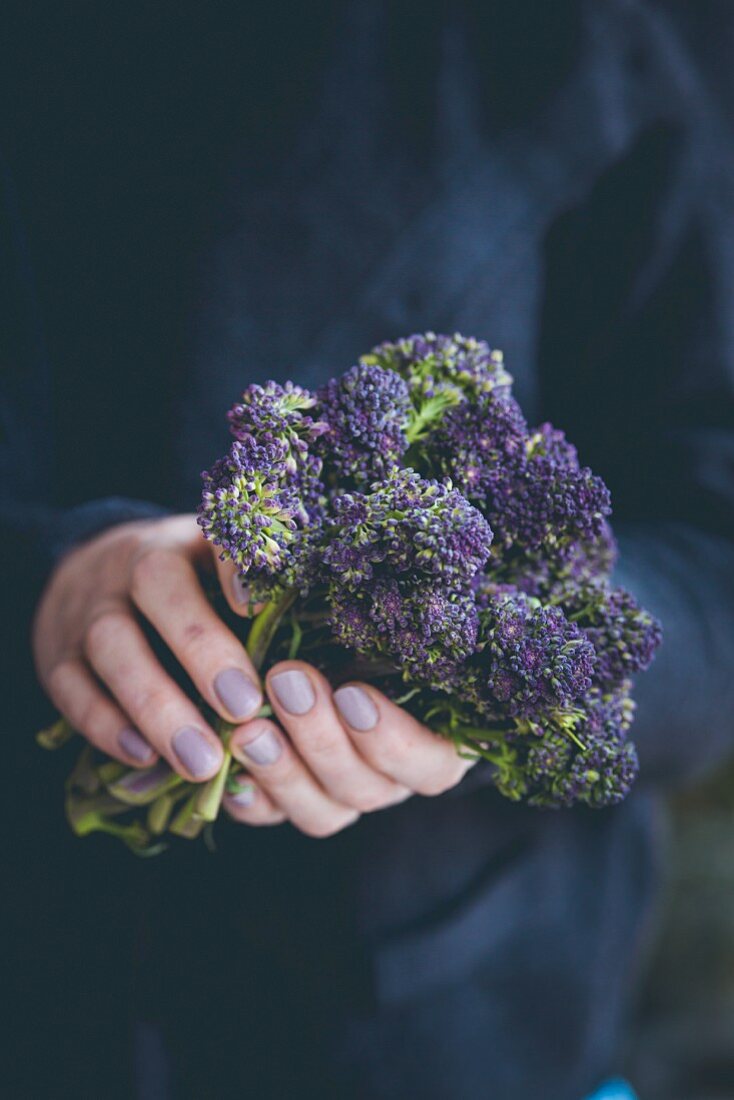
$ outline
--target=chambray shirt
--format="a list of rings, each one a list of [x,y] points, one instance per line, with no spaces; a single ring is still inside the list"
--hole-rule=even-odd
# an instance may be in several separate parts
[[[52,154],[46,191],[29,182],[47,147],[9,143],[7,221],[18,322],[8,346],[5,523],[27,550],[18,585],[33,593],[55,553],[121,519],[196,506],[199,471],[226,447],[225,411],[246,383],[271,377],[316,386],[378,341],[426,329],[475,335],[502,349],[528,420],[553,419],[612,489],[623,581],[664,621],[665,641],[654,668],[641,682],[635,728],[643,771],[635,794],[613,811],[540,812],[502,801],[479,766],[456,791],[375,814],[325,843],[291,831],[222,827],[217,855],[181,847],[150,869],[126,871],[124,905],[141,912],[133,1005],[139,1022],[140,1096],[239,1096],[245,1086],[266,1096],[406,1097],[576,1100],[618,1067],[620,1035],[653,915],[659,835],[657,791],[696,776],[732,746],[734,627],[734,239],[729,138],[687,54],[659,13],[633,0],[568,5],[568,25],[529,3],[524,33],[488,44],[493,25],[471,3],[432,6],[420,30],[383,3],[331,4],[319,37],[303,15],[294,31],[316,59],[309,80],[277,60],[280,27],[266,28],[276,70],[255,121],[232,39],[246,52],[250,30],[241,16],[185,18],[173,29],[156,15],[137,58],[137,23],[71,98],[89,112]],[[574,31],[575,46],[535,102],[532,71]],[[514,70],[527,110],[512,110]],[[104,23],[81,45],[102,49]],[[51,212],[40,199],[58,186]],[[241,68],[259,63],[250,45]]]

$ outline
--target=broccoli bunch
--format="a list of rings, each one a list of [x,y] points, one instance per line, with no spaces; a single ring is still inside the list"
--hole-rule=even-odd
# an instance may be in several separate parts
[[[551,424],[529,427],[515,398],[501,354],[480,340],[429,333],[380,345],[314,394],[290,383],[249,386],[227,416],[234,440],[228,453],[206,472],[197,522],[224,559],[235,563],[258,612],[251,631],[262,639],[258,618],[267,616],[269,649],[256,655],[265,664],[300,653],[334,677],[357,667],[464,754],[483,758],[496,787],[507,797],[545,807],[614,805],[626,796],[639,769],[635,749],[627,735],[635,709],[630,694],[633,676],[648,667],[662,636],[658,622],[609,579],[617,553],[609,524],[610,498],[603,481],[580,463],[575,448]],[[228,758],[222,774],[195,791],[160,763],[146,773],[127,773],[121,764],[97,766],[99,814],[85,817],[79,785],[71,788],[71,816],[80,832],[106,826],[141,851],[166,829],[191,837],[216,816],[223,792],[236,781],[236,765]],[[131,810],[146,806],[147,820],[108,827],[110,798]]]

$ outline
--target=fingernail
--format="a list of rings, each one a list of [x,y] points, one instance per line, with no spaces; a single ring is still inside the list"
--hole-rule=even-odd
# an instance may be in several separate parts
[[[245,604],[248,600],[248,590],[242,577],[236,572],[232,577],[232,590],[234,601],[239,605]]]
[[[118,736],[118,745],[123,752],[130,757],[139,762],[149,761],[154,754],[154,751],[148,742],[134,728],[128,727],[122,730]]]
[[[278,737],[270,730],[266,730],[253,740],[245,744],[241,743],[237,746],[249,760],[258,765],[269,765],[275,763],[280,757],[282,753],[282,745]]]
[[[287,670],[270,678],[270,684],[281,706],[291,714],[302,715],[308,712],[313,706],[315,702],[315,694],[308,678],[304,673],[298,670]]]
[[[261,694],[255,683],[238,668],[229,668],[219,673],[214,680],[214,688],[217,695],[222,704],[233,717],[240,719],[248,717],[260,706]]]
[[[226,796],[227,802],[239,807],[245,807],[250,806],[254,801],[256,796],[255,787],[251,782],[243,785],[235,793],[231,793]]]
[[[172,741],[174,752],[186,770],[196,778],[203,778],[211,774],[220,762],[220,754],[216,749],[204,736],[200,731],[192,727],[184,727],[175,734]]]
[[[378,711],[370,696],[361,688],[351,685],[338,688],[334,693],[333,697],[339,711],[349,725],[359,731],[366,731],[373,728],[376,724],[378,719]]]

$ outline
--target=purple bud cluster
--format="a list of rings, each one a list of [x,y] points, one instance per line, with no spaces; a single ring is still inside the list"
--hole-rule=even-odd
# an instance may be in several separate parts
[[[252,440],[266,444],[280,443],[284,449],[286,473],[290,484],[296,487],[307,511],[318,510],[323,491],[321,480],[322,461],[314,444],[327,430],[327,424],[309,415],[317,403],[316,396],[289,381],[282,385],[271,381],[262,386],[253,384],[244,391],[240,401],[232,407],[227,415],[231,432],[238,441]]]
[[[301,592],[288,620],[298,626],[284,652],[305,641],[309,654],[324,652],[325,672],[334,644],[411,687],[406,705],[436,730],[489,762],[496,785],[510,799],[524,798],[535,806],[610,805],[625,797],[637,773],[637,756],[627,735],[632,718],[631,677],[647,668],[661,639],[660,624],[627,593],[608,584],[617,549],[608,523],[610,496],[603,482],[579,462],[575,448],[548,423],[530,430],[514,397],[501,354],[477,339],[428,333],[380,345],[314,395],[292,383],[249,386],[228,416],[235,443],[205,476],[199,521],[204,533],[237,566],[255,599],[270,599],[290,588]]]
[[[598,654],[596,680],[608,688],[617,687],[630,677],[649,668],[662,638],[662,629],[657,619],[639,605],[633,596],[622,587],[612,588],[602,582],[598,581],[577,586],[567,583],[556,598],[561,600],[574,621],[581,627]]]
[[[395,468],[383,482],[375,483],[369,492],[337,495],[332,502],[333,536],[324,550],[324,563],[347,583],[354,584],[369,580],[376,575],[416,574],[425,577],[440,577],[448,587],[465,586],[489,559],[492,531],[485,518],[449,483],[422,479],[415,471]]]
[[[232,560],[244,574],[275,576],[287,568],[291,555],[291,548],[298,526],[304,515],[304,509],[297,492],[286,477],[286,450],[283,444],[275,441],[258,445],[251,437],[232,445],[228,453],[203,474],[204,487],[197,521],[205,534],[219,549],[222,560]]]
[[[594,647],[577,626],[568,620],[560,608],[543,606],[520,593],[495,596],[479,614],[480,626],[476,653],[468,669],[467,688],[478,710],[496,714],[499,704],[507,715],[526,717],[551,708],[569,708],[590,690],[596,657]]]
[[[485,518],[449,483],[429,481],[410,470],[396,469],[382,482],[375,483],[368,493],[343,494],[332,501],[333,535],[322,556],[332,575],[328,591],[331,627],[340,643],[363,654],[378,653],[391,659],[407,678],[436,687],[449,687],[459,674],[461,664],[471,655],[476,641],[478,614],[472,591],[472,578],[488,562],[493,534]]]
[[[231,432],[237,440],[252,438],[260,440],[282,439],[288,447],[288,464],[298,461],[298,455],[307,455],[308,445],[326,431],[326,425],[308,415],[308,410],[313,410],[318,401],[310,392],[290,382],[283,385],[270,381],[263,386],[255,384],[248,387],[243,393],[240,401],[232,407],[227,416]]]
[[[264,386],[251,385],[227,415],[235,441],[227,454],[202,474],[204,486],[197,520],[205,536],[220,548],[220,558],[233,561],[248,586],[252,600],[270,598],[277,590],[309,587],[316,560],[316,537],[323,523],[324,503],[320,458],[311,448],[326,427],[308,414],[317,401],[309,392],[289,382],[282,386],[271,381]]]
[[[417,405],[441,392],[452,392],[458,401],[466,397],[473,399],[491,392],[508,392],[512,382],[511,376],[505,371],[502,352],[491,349],[486,342],[456,334],[449,336],[429,332],[412,336],[393,342],[386,342],[374,348],[362,361],[368,363],[375,363],[399,374],[406,380]]]
[[[582,802],[594,808],[613,805],[623,800],[629,792],[639,770],[639,764],[634,744],[622,738],[593,736],[587,738],[583,751],[579,751],[563,732],[552,731],[531,745],[524,765],[528,783],[528,801],[535,806],[547,808],[558,808]]]
[[[375,580],[368,591],[334,584],[330,589],[331,623],[334,636],[341,644],[362,654],[380,654],[395,662],[406,679],[438,689],[452,690],[460,677],[464,663],[474,651],[478,627],[478,614],[473,600],[468,595],[454,592],[434,583],[416,585],[404,580]]]
[[[319,393],[319,411],[327,429],[321,440],[321,448],[337,476],[344,481],[366,484],[383,477],[398,465],[408,448],[407,431],[411,406],[407,383],[399,374],[379,366],[361,363],[354,366],[341,377],[331,380]]]
[[[527,425],[517,402],[509,394],[502,397],[483,395],[474,403],[464,402],[447,410],[430,435],[430,447],[442,474],[449,477],[468,498],[481,506],[491,501],[495,512],[500,512],[496,504],[510,492],[510,481],[519,479],[526,464]]]

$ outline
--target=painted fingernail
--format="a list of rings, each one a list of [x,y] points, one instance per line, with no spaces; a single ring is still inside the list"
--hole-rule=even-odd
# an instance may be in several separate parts
[[[253,740],[245,744],[240,743],[239,748],[250,761],[261,766],[273,764],[279,759],[282,753],[282,744],[276,734],[270,730],[266,730]]]
[[[234,600],[236,604],[241,605],[247,603],[249,597],[247,587],[242,577],[236,572],[232,577],[232,591]]]
[[[237,791],[226,796],[226,802],[239,807],[248,807],[254,802],[256,795],[255,786],[251,783],[244,783]]]
[[[270,678],[270,684],[281,706],[292,715],[302,715],[310,711],[315,702],[315,693],[307,676],[302,671],[292,669],[277,674]]]
[[[204,736],[201,732],[193,727],[184,727],[175,734],[172,741],[174,752],[186,770],[196,778],[203,778],[210,775],[220,763],[221,755],[216,749]]]
[[[261,699],[261,694],[255,683],[238,668],[230,668],[219,673],[214,680],[214,689],[219,699],[231,716],[240,719],[246,718],[255,712],[259,707]]]
[[[130,727],[126,727],[118,734],[118,744],[120,748],[126,755],[139,762],[145,762],[150,761],[154,754],[154,750],[138,731]]]
[[[378,718],[378,711],[370,696],[361,688],[351,685],[337,688],[333,697],[339,711],[349,726],[359,731],[366,731],[371,729],[376,725]]]

